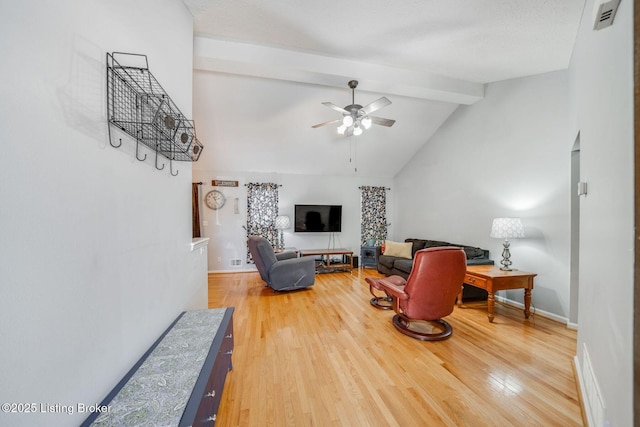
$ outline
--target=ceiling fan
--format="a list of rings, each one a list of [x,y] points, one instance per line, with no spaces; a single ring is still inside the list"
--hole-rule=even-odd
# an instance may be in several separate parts
[[[355,135],[356,136],[361,135],[364,129],[368,129],[373,124],[391,127],[395,122],[395,120],[371,116],[370,114],[392,103],[387,97],[383,97],[363,107],[363,106],[355,103],[355,90],[358,84],[358,80],[352,80],[347,83],[352,92],[352,104],[341,108],[330,102],[323,102],[322,104],[343,114],[342,118],[329,121],[312,126],[312,128],[316,128],[336,123],[340,123],[337,133],[347,136]]]

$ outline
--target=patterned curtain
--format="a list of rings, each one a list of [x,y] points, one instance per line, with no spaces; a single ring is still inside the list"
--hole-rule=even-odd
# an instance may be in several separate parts
[[[368,246],[370,240],[374,240],[374,246],[381,246],[384,241],[387,237],[387,229],[388,225],[386,217],[386,187],[381,187],[361,186],[361,246]]]
[[[275,247],[278,242],[278,235],[275,226],[275,220],[278,213],[278,184],[272,183],[249,183],[247,193],[247,237],[251,235],[257,235],[265,238]],[[253,263],[250,253],[247,248],[247,262]]]

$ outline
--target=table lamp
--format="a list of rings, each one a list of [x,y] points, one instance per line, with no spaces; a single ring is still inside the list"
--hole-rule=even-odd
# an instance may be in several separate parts
[[[502,256],[503,258],[501,262],[502,266],[499,270],[511,271],[510,265],[513,263],[510,260],[510,252],[509,247],[510,245],[509,238],[521,238],[525,237],[523,226],[520,218],[496,218],[493,220],[490,237],[495,238],[504,238]]]
[[[284,215],[278,215],[275,220],[275,228],[280,231],[280,236],[278,246],[279,249],[282,250],[284,249],[284,245],[283,230],[290,228],[291,224],[289,216]]]

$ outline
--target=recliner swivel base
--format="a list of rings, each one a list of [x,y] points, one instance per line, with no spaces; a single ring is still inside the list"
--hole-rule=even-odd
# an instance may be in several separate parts
[[[448,339],[452,334],[452,328],[449,323],[442,319],[438,319],[430,321],[411,319],[402,314],[395,314],[392,321],[397,330],[406,335],[419,340],[426,341],[436,341]],[[440,332],[424,332],[419,329],[426,329],[430,326],[432,330],[433,328],[440,329]]]

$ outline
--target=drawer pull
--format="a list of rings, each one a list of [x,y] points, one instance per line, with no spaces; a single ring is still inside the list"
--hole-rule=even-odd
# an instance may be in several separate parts
[[[475,278],[469,277],[468,276],[467,281],[470,283],[475,283]]]
[[[216,393],[215,389],[210,392],[205,394],[205,397],[215,397]]]
[[[205,420],[207,421],[216,421],[216,414],[215,414],[211,416],[210,416]]]
[[[230,334],[225,337],[226,338],[232,338],[233,336],[234,335],[230,333]]]
[[[232,355],[233,351],[234,350],[230,350],[228,351],[224,354],[231,355]]]

